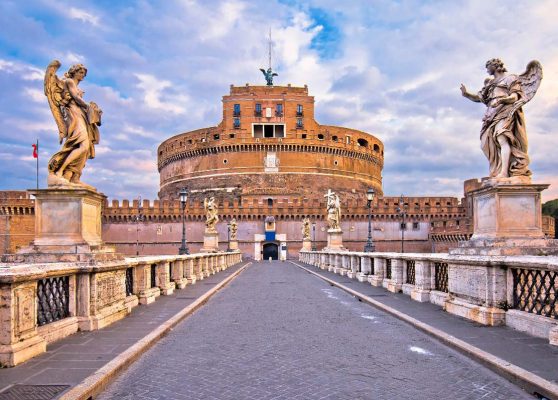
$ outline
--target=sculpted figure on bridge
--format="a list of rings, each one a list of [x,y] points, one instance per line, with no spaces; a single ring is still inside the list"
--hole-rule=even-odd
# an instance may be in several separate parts
[[[520,75],[508,74],[501,59],[492,59],[486,62],[487,73],[493,76],[486,79],[483,88],[476,94],[469,93],[463,84],[460,88],[463,96],[472,101],[484,103],[487,107],[483,120],[480,136],[482,150],[489,161],[490,171],[490,178],[502,179],[513,177],[528,177],[532,174],[529,168],[528,143],[522,106],[533,98],[542,80],[542,65],[537,61],[532,61],[528,64],[525,72]]]
[[[341,230],[340,226],[341,214],[340,200],[337,194],[336,194],[329,189],[325,196],[323,196],[327,198],[327,219],[329,226],[329,230],[335,230],[339,231]]]
[[[303,240],[310,240],[310,221],[308,217],[307,217],[303,219],[302,224],[302,232]]]
[[[82,64],[73,65],[64,75],[64,79],[59,79],[56,73],[61,65],[58,60],[54,60],[47,67],[44,80],[44,91],[49,103],[50,108],[57,125],[61,147],[59,151],[52,156],[48,164],[48,186],[83,187],[94,188],[81,182],[80,178],[87,159],[95,158],[95,149],[94,145],[99,143],[100,136],[98,128],[101,124],[102,111],[95,102],[86,103],[82,98],[84,92],[77,87],[87,74],[87,68]]]
[[[236,241],[237,239],[237,235],[238,227],[237,222],[235,218],[233,218],[230,222],[230,240],[232,241]]]
[[[212,195],[209,199],[207,198],[204,199],[204,208],[206,212],[206,232],[213,233],[217,232],[215,227],[219,219],[217,213],[217,209],[218,211],[217,205],[213,196]]]

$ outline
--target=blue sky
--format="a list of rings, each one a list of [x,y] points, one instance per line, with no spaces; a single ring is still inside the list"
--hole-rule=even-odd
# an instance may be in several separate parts
[[[308,85],[316,100],[317,122],[365,130],[385,142],[384,191],[386,195],[462,195],[463,180],[487,175],[488,166],[478,142],[483,106],[463,99],[458,88],[462,82],[472,91],[479,89],[486,75],[484,65],[487,58],[502,57],[510,72],[521,73],[529,61],[536,58],[542,63],[545,76],[538,94],[525,108],[534,181],[553,184],[542,199],[558,198],[558,132],[558,1],[529,2],[487,1],[291,1],[193,1],[2,1],[0,5],[0,169],[0,190],[35,187],[35,162],[31,155],[31,144],[38,138],[41,143],[40,173],[41,185],[46,185],[46,161],[57,149],[57,132],[42,89],[44,69],[52,59],[60,59],[64,72],[72,63],[83,62],[90,71],[82,84],[85,100],[98,102],[104,113],[96,159],[89,161],[82,178],[112,198],[157,198],[156,146],[164,139],[181,132],[218,124],[221,117],[221,96],[228,92],[230,84],[265,84],[259,68],[267,65],[266,37],[271,27],[274,41],[274,63],[279,74],[276,84]]]

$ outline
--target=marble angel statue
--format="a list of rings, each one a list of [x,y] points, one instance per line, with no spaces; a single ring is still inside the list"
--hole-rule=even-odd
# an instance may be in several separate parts
[[[541,82],[543,76],[541,64],[537,61],[529,62],[525,72],[520,75],[508,74],[503,62],[499,59],[492,59],[486,62],[487,73],[493,76],[486,79],[483,88],[476,94],[469,93],[463,84],[460,88],[463,96],[474,102],[483,102],[487,107],[483,119],[480,135],[481,147],[489,162],[490,173],[489,177],[499,180],[525,176],[527,180],[531,174],[529,168],[528,143],[522,106],[533,98]]]
[[[307,217],[302,220],[302,232],[303,240],[310,240],[310,221]]]
[[[340,230],[341,210],[340,204],[340,200],[337,194],[328,189],[328,192],[323,196],[327,198],[327,219],[329,226],[329,230]]]
[[[204,199],[204,208],[206,212],[206,232],[210,232],[212,233],[216,232],[216,225],[219,220],[217,213],[217,205],[213,196],[212,197]]]
[[[44,80],[44,91],[54,118],[57,125],[61,147],[59,151],[52,156],[48,164],[48,186],[65,186],[94,188],[81,182],[80,178],[87,159],[95,158],[95,149],[94,145],[99,143],[100,136],[98,128],[101,124],[102,111],[95,102],[86,103],[82,98],[84,92],[78,87],[80,82],[87,76],[87,68],[82,64],[72,65],[61,80],[56,74],[61,65],[58,60],[54,60],[47,67]]]

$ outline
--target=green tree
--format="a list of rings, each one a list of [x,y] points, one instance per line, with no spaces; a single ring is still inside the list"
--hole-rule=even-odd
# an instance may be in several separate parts
[[[546,202],[542,205],[542,214],[544,215],[553,216],[554,218],[558,218],[558,199],[554,199]]]

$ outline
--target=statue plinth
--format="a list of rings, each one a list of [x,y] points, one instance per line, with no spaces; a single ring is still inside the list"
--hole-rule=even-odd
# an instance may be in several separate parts
[[[301,250],[307,251],[311,251],[312,245],[312,243],[310,239],[304,239],[303,242],[302,248]]]
[[[347,250],[343,247],[342,238],[342,233],[343,233],[341,229],[328,229],[327,234],[328,232],[327,241],[327,247],[322,250],[326,251],[331,250],[333,251],[338,250]]]
[[[219,246],[218,232],[214,231],[210,231],[206,230],[204,233],[204,242],[203,246],[200,250],[200,252],[204,252],[208,253],[213,252],[217,252],[219,251],[218,244]]]
[[[236,240],[230,240],[229,245],[229,250],[234,251],[238,250],[238,241]]]
[[[473,234],[470,240],[465,242],[459,242],[458,247],[450,250],[450,254],[463,255],[535,255],[558,254],[558,240],[545,239],[542,227],[541,192],[547,188],[549,184],[528,184],[514,183],[513,177],[505,180],[492,181],[488,179],[484,180],[481,188],[471,192],[473,200]]]
[[[4,256],[5,262],[56,262],[65,261],[70,262],[101,261],[112,260],[118,257],[113,248],[104,246],[101,237],[101,207],[107,197],[94,190],[86,188],[50,188],[29,191],[35,198],[35,239],[29,246],[21,249],[17,254]]]

